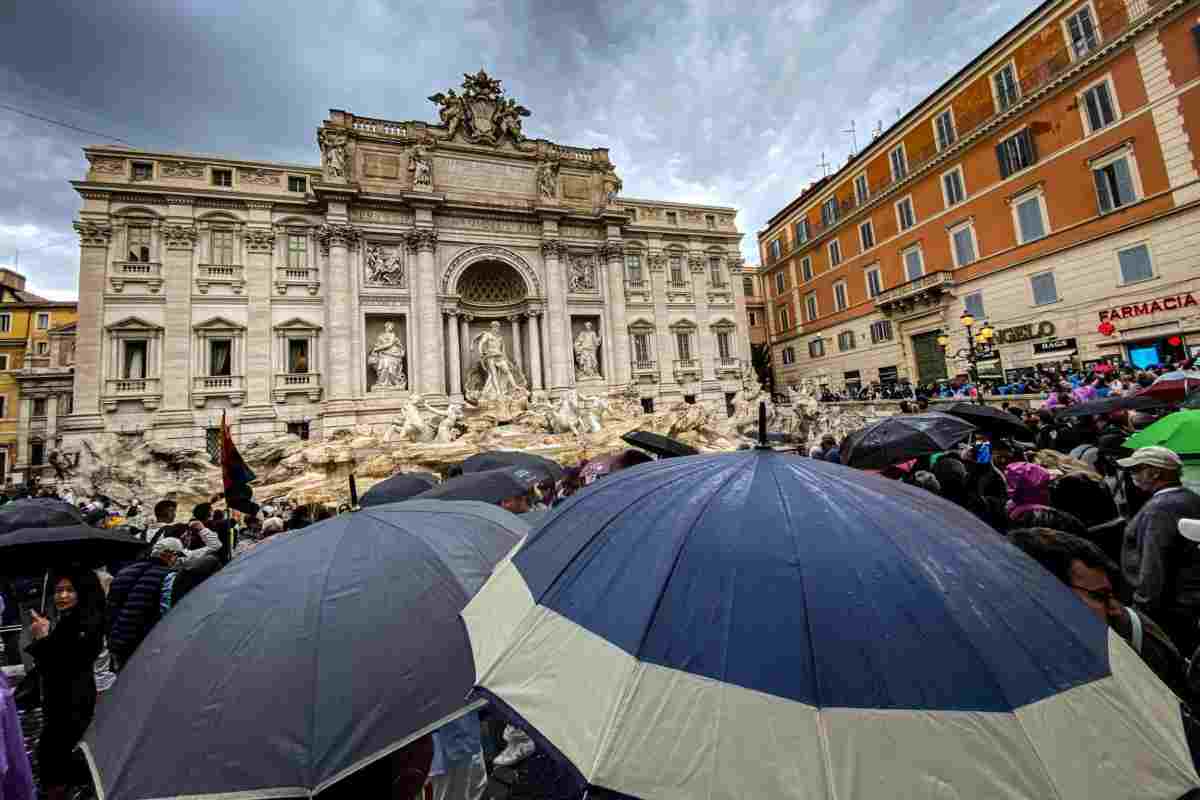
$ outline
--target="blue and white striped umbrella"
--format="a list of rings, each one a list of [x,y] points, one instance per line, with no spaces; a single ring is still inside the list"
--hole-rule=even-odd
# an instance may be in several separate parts
[[[581,782],[621,795],[649,800],[920,798],[1176,798],[1200,784],[1186,745],[1178,700],[1071,591],[967,512],[920,490],[827,463],[762,450],[658,461],[621,472],[586,489],[555,511],[496,571],[463,613],[475,658],[477,689],[570,764]]]

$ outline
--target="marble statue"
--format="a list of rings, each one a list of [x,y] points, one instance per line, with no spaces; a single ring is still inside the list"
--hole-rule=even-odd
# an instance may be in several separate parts
[[[408,169],[412,176],[412,185],[414,189],[433,189],[433,168],[432,159],[424,145],[416,145],[411,153]]]
[[[594,378],[601,377],[597,354],[601,341],[601,336],[592,329],[592,323],[589,321],[584,323],[584,330],[577,335],[574,342],[574,350],[578,378]]]
[[[518,379],[514,365],[507,355],[504,341],[501,335],[501,324],[497,321],[493,321],[488,329],[474,337],[471,344],[479,359],[478,367],[482,369],[483,380],[478,392],[478,397],[483,400],[502,400],[524,391],[523,381]]]
[[[402,287],[406,285],[405,269],[402,255],[398,253],[389,253],[377,245],[373,245],[367,248],[366,261],[367,283]]]
[[[439,119],[447,131],[446,139],[452,140],[464,122],[465,114],[465,108],[463,102],[463,98],[458,95],[455,89],[451,88],[447,93],[438,93],[427,98],[439,106]]]
[[[464,420],[463,406],[458,403],[450,403],[445,414],[437,424],[437,433],[435,439],[438,443],[451,443],[462,436],[464,428],[463,424]]]
[[[603,430],[603,420],[609,410],[609,402],[607,398],[600,395],[582,398],[583,404],[586,410],[580,415],[581,427],[585,432],[594,434],[599,433]]]
[[[557,195],[557,184],[559,165],[557,161],[552,159],[547,159],[539,162],[537,169],[537,180],[539,196],[543,199],[554,199]]]
[[[382,389],[407,389],[407,380],[404,369],[405,350],[394,330],[396,325],[389,320],[385,325],[384,330],[377,338],[370,351],[367,362],[375,370],[376,380],[371,389],[372,391]]]
[[[318,143],[322,153],[324,178],[345,178],[347,159],[346,153],[347,139],[345,134],[335,132],[327,128],[321,128],[318,132]]]

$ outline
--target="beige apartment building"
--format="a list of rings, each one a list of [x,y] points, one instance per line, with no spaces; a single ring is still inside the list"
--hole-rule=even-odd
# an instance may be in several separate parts
[[[1172,361],[1200,351],[1200,5],[1194,0],[1048,0],[832,175],[812,185],[773,217],[759,236],[769,303],[770,338],[778,381],[785,385],[807,377],[835,389],[901,381],[926,384],[968,372],[965,312],[997,333],[974,353],[980,378],[999,383],[1050,363],[1085,367],[1102,359],[1137,365]]]

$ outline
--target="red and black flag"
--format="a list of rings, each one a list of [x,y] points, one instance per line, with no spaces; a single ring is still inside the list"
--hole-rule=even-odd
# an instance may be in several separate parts
[[[253,491],[249,484],[256,479],[255,473],[250,469],[237,449],[227,422],[223,413],[221,428],[221,462],[225,500],[228,507],[246,514],[257,514],[259,506],[253,502]]]

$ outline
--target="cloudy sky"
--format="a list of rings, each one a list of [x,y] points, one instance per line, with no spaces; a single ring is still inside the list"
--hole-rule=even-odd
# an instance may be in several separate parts
[[[67,182],[85,175],[81,146],[115,137],[135,146],[317,164],[315,130],[331,107],[392,119],[437,119],[428,95],[459,84],[462,72],[485,68],[534,114],[526,123],[526,134],[580,146],[608,146],[630,196],[736,206],[747,261],[757,263],[755,234],[768,218],[821,173],[822,156],[836,167],[851,153],[850,123],[856,123],[860,147],[878,122],[886,127],[1032,9],[1034,0],[867,0],[568,2],[557,0],[445,0],[429,3],[372,0],[257,2],[141,0],[9,0],[0,6],[0,262],[11,263],[16,252],[33,289],[56,299],[75,297],[79,250],[71,225],[80,201]],[[21,115],[19,111],[83,128],[84,133]]]

